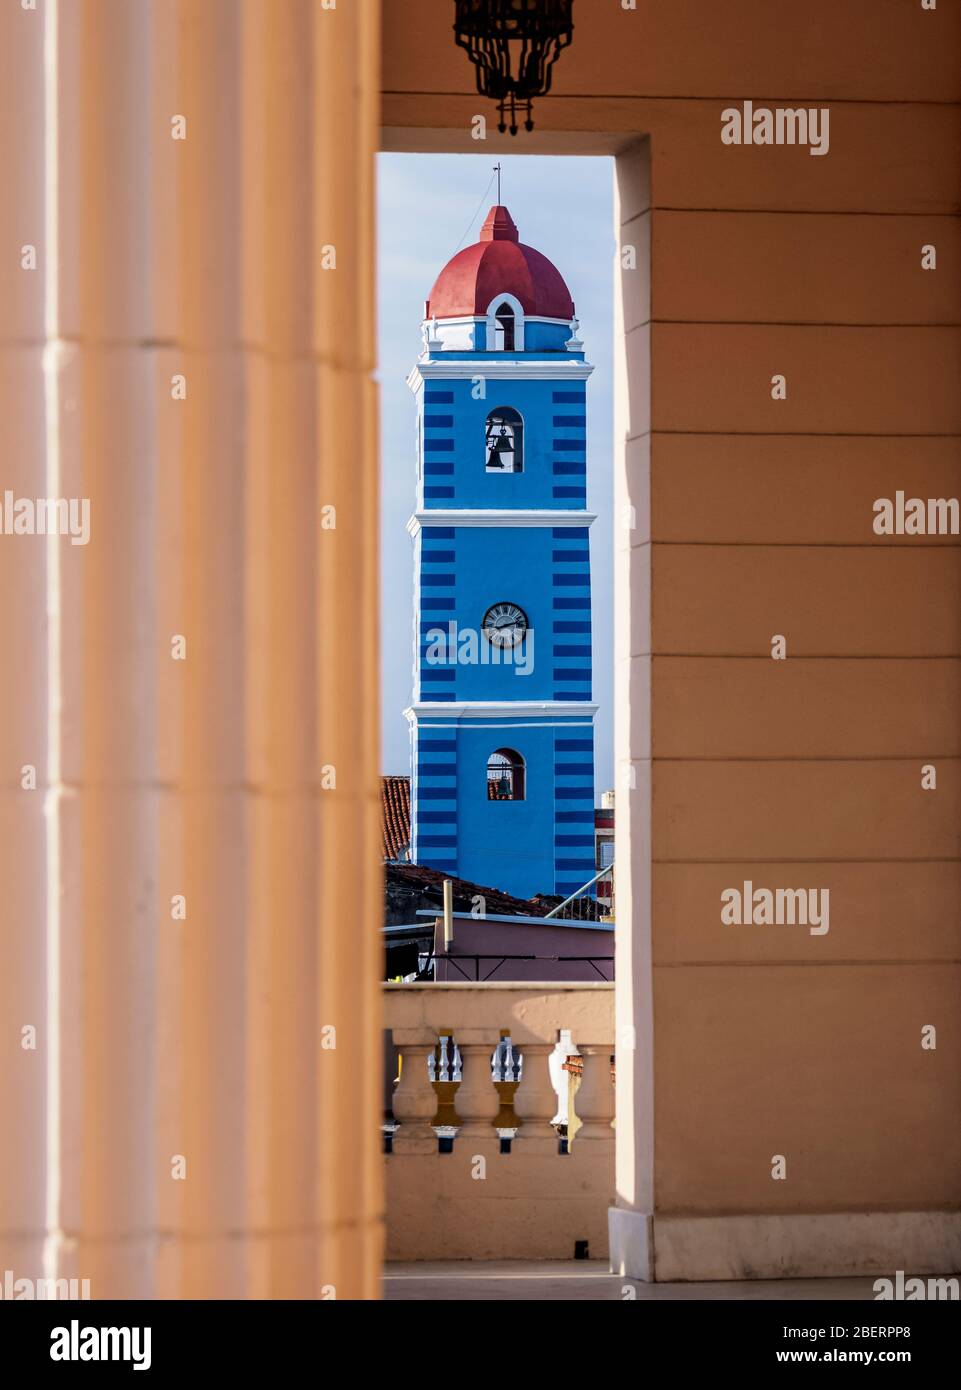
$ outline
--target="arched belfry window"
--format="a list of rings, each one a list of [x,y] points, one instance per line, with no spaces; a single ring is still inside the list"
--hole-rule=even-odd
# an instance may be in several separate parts
[[[499,305],[495,311],[494,340],[493,348],[497,351],[513,351],[515,347],[515,314],[509,303],[505,302]]]
[[[525,348],[525,309],[520,300],[508,292],[499,292],[490,302],[485,312],[486,323],[485,332],[486,349],[490,352],[523,352]]]
[[[486,422],[486,471],[499,473],[523,471],[523,419],[517,411],[509,407],[497,407],[488,414]]]
[[[525,799],[525,765],[520,755],[514,750],[503,748],[491,754],[487,766],[487,792],[488,800],[518,801]]]

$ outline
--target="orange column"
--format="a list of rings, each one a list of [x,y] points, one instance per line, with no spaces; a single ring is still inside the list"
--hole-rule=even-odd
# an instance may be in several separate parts
[[[46,590],[47,547],[42,537],[5,534],[0,527],[0,899],[0,1271],[34,1274],[41,1266],[45,1229],[45,1076],[56,1034],[48,1025],[45,966],[47,888],[44,809],[48,792]],[[6,497],[35,497],[45,495],[47,462],[44,369],[45,316],[44,309],[45,260],[43,29],[36,16],[11,5],[0,10],[0,160],[6,185],[0,203],[0,413],[4,425],[4,446],[0,477],[0,504],[7,523]]]
[[[23,1083],[23,1063],[3,1039],[3,1087],[32,1135],[30,1160],[11,1168],[13,1184],[46,1235],[46,1274],[90,1278],[92,1296],[249,1297],[376,1297],[379,1266],[377,955],[380,893],[376,865],[376,460],[374,447],[372,161],[377,93],[375,4],[326,9],[307,0],[83,0],[49,4],[42,14],[18,16],[12,46],[25,110],[42,109],[41,203],[47,273],[35,286],[40,302],[12,301],[42,326],[9,325],[11,341],[36,336],[23,410],[40,391],[40,415],[24,419],[22,461],[48,480],[44,491],[90,499],[90,544],[22,538],[16,580],[35,604],[23,651],[40,698],[16,692],[18,721],[3,731],[2,806],[18,849],[7,869],[31,945],[3,986],[4,1012],[51,1009],[40,1093]],[[35,725],[45,742],[47,830],[14,780]],[[0,620],[15,634],[18,608],[9,605]],[[0,1235],[14,1220],[0,1204]]]

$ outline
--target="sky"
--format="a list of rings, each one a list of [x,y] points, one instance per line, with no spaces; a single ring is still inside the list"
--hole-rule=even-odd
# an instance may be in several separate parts
[[[402,710],[411,702],[413,572],[412,543],[405,526],[415,506],[415,404],[405,380],[422,347],[420,332],[424,302],[440,270],[456,252],[477,239],[484,217],[496,200],[492,155],[381,154],[378,159],[378,377],[381,401],[381,567],[382,773],[409,774],[408,726]],[[571,290],[588,361],[596,368],[587,385],[588,509],[598,514],[591,530],[594,701],[599,705],[596,722],[596,794],[613,785],[612,351],[613,347],[613,160],[599,157],[502,156],[502,203],[509,208],[523,242],[542,252],[557,266]]]

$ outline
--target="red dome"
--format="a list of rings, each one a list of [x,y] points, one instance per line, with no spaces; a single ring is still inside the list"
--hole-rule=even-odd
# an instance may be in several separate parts
[[[519,242],[517,229],[506,206],[493,206],[482,228],[478,242],[455,255],[438,275],[426,304],[426,318],[446,318],[485,315],[497,294],[510,294],[519,301],[525,314],[567,320],[574,316],[574,305],[568,288],[555,266],[540,252]]]

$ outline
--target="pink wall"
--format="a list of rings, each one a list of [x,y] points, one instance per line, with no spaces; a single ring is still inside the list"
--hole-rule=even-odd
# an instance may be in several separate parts
[[[454,958],[468,956],[535,955],[539,957],[614,957],[613,925],[563,924],[542,919],[479,918],[454,914],[454,939],[445,960],[443,948],[443,918],[437,917],[435,924],[435,977],[438,982],[461,982],[477,978],[475,960],[463,960],[459,967],[452,964]],[[598,959],[596,969],[589,961],[539,960],[498,963],[498,959],[481,959],[480,980],[490,978],[496,981],[613,981],[613,960]]]

